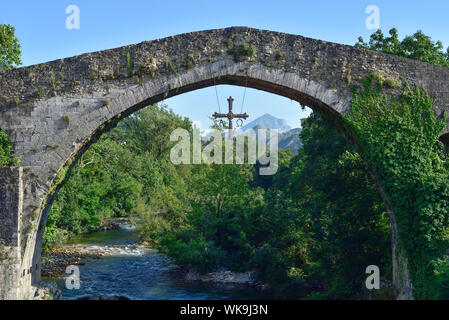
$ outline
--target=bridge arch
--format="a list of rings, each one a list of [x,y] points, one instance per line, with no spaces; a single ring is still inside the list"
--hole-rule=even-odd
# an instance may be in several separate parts
[[[56,189],[61,181],[61,172],[83,153],[94,137],[105,131],[118,120],[146,106],[176,95],[214,85],[223,84],[245,86],[285,96],[310,107],[338,125],[342,115],[348,111],[351,97],[351,86],[367,74],[373,72],[397,79],[401,77],[416,85],[426,88],[435,101],[435,113],[439,115],[449,108],[449,69],[397,57],[293,35],[240,27],[232,28],[195,32],[50,62],[0,73],[0,125],[10,136],[15,155],[20,157],[23,168],[11,173],[11,181],[20,181],[20,188],[16,189],[18,202],[15,210],[4,211],[12,222],[9,231],[17,235],[6,247],[21,257],[15,260],[13,277],[6,275],[6,261],[0,261],[0,283],[16,283],[6,291],[0,284],[0,298],[27,298],[32,288],[40,279],[40,253],[45,222]]]

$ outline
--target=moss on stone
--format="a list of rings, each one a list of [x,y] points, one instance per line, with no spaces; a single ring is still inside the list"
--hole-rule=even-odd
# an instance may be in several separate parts
[[[396,79],[389,77],[387,78],[386,78],[384,82],[385,86],[395,89],[398,89],[402,87],[402,84]]]
[[[172,73],[176,75],[178,75],[178,73],[174,65],[171,60],[166,60],[165,64],[165,68]]]
[[[70,117],[66,115],[66,116],[63,117],[63,118],[67,125],[67,127],[70,127],[70,121],[71,121]]]
[[[252,57],[256,56],[257,50],[256,46],[252,45],[248,45],[247,43],[242,43],[238,46],[228,50],[229,54],[233,55],[235,62],[239,61],[244,57]]]
[[[44,97],[46,93],[46,89],[42,87],[42,88],[39,89],[37,93],[38,98],[40,98]]]
[[[229,38],[225,40],[225,43],[228,49],[231,49],[233,45],[233,40],[230,38]]]
[[[186,69],[191,69],[195,65],[195,61],[194,61],[193,57],[189,56],[187,56],[184,62],[184,65]]]
[[[279,61],[280,60],[284,60],[285,58],[285,54],[282,50],[278,50],[275,55],[275,59]]]
[[[134,66],[134,62],[133,58],[132,58],[130,53],[128,51],[127,56],[127,65],[128,77],[130,77],[132,76],[134,72],[133,73]]]
[[[53,71],[51,71],[50,74],[50,83],[49,81],[51,88],[54,90],[52,91],[56,91],[60,83],[61,82],[57,81],[55,75]]]

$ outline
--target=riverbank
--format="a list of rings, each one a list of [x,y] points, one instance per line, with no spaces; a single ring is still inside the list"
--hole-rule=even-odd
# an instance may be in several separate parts
[[[100,252],[90,253],[86,252],[82,252],[79,247],[65,246],[60,247],[56,247],[43,253],[42,257],[42,261],[41,274],[43,277],[58,278],[62,278],[68,276],[65,272],[68,265],[84,265],[86,261],[97,260],[102,258],[103,254]]]
[[[106,256],[127,255],[139,255],[143,254],[146,248],[152,249],[150,243],[142,242],[126,245],[104,246],[98,246],[90,244],[70,243],[78,241],[75,237],[68,244],[56,247],[43,253],[42,276],[54,278],[62,278],[66,276],[65,270],[68,265],[83,265],[89,261],[102,259]],[[255,287],[261,290],[266,290],[266,285],[253,279],[253,273],[249,272],[241,273],[232,272],[223,268],[218,268],[216,271],[205,274],[201,274],[192,269],[179,268],[176,266],[177,273],[176,277],[181,280],[189,282],[198,282],[237,285],[245,285]],[[115,218],[107,220],[105,224],[81,235],[77,237],[84,237],[94,233],[103,232],[121,229],[129,229],[134,227],[129,224],[129,219],[125,218]]]
[[[270,299],[269,295],[259,290],[250,273],[238,274],[222,269],[208,275],[200,275],[191,270],[190,272],[150,246],[139,243],[138,234],[135,227],[125,220],[120,220],[120,229],[101,231],[75,236],[63,245],[46,252],[43,256],[42,274],[44,280],[54,282],[62,293],[62,299],[114,300],[128,298],[134,300],[174,299],[179,300],[223,300]],[[65,270],[68,265],[79,265],[81,285],[79,290],[71,290],[66,287],[65,278]]]
[[[194,270],[185,270],[181,272],[182,275],[185,281],[210,283],[232,285],[244,285],[255,288],[260,291],[266,292],[268,290],[268,286],[264,283],[255,279],[254,278],[254,273],[252,272],[236,273],[223,268],[220,268],[215,271],[205,274],[201,274]]]
[[[65,272],[68,265],[84,265],[89,261],[102,259],[108,256],[117,256],[142,255],[146,249],[150,249],[147,245],[137,244],[127,245],[103,246],[76,244],[72,244],[54,248],[43,255],[42,276],[54,278],[62,278],[68,276]],[[259,290],[267,290],[267,285],[254,279],[252,272],[237,273],[221,268],[213,272],[202,274],[193,270],[181,268],[175,268],[177,274],[174,276],[181,280],[188,282],[198,282],[222,284],[235,285],[244,285],[256,288]]]
[[[93,251],[87,250],[88,246],[83,247],[70,245],[63,245],[61,246],[56,246],[50,249],[45,250],[42,254],[42,261],[41,274],[43,277],[60,278],[67,276],[65,272],[67,266],[72,265],[84,265],[86,261],[102,259],[105,253],[98,251]],[[82,234],[81,236],[104,231],[117,230],[121,228],[120,222],[128,220],[118,218],[114,219],[108,220],[102,225],[92,229],[87,232]]]

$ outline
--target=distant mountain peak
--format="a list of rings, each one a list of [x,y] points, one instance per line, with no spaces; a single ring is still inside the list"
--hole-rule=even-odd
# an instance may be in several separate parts
[[[259,128],[274,129],[278,129],[280,133],[285,132],[291,130],[291,127],[287,124],[286,120],[277,118],[267,113],[263,115],[250,122],[241,128],[243,132],[256,128],[255,127]]]

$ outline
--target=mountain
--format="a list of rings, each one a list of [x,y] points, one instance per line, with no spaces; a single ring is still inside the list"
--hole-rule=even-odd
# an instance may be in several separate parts
[[[290,149],[295,156],[298,152],[298,151],[302,146],[302,142],[299,136],[303,128],[295,128],[285,132],[278,134],[278,150],[285,150]],[[257,139],[257,129],[261,129],[264,128],[260,125],[258,125],[253,128],[253,132],[249,133],[255,139]],[[268,146],[270,142],[269,135],[266,137]]]
[[[289,149],[291,150],[293,154],[297,154],[299,149],[302,147],[302,142],[299,136],[302,130],[302,128],[295,128],[287,132],[281,133],[278,138],[278,146],[280,150],[284,150]]]
[[[244,132],[254,128],[254,127],[258,126],[262,128],[271,129],[279,129],[279,132],[282,133],[291,130],[291,127],[287,124],[286,120],[277,118],[269,114],[264,114],[264,115],[252,121],[246,125],[242,127],[242,131]]]
[[[302,142],[299,136],[302,130],[301,128],[295,128],[285,132],[279,133],[278,140],[278,150],[285,150],[289,149],[293,154],[297,154],[299,149],[302,147]],[[265,129],[261,124],[258,124],[251,129],[253,130],[250,134],[257,140],[257,129]],[[267,144],[269,144],[269,134],[266,138],[268,139]]]

